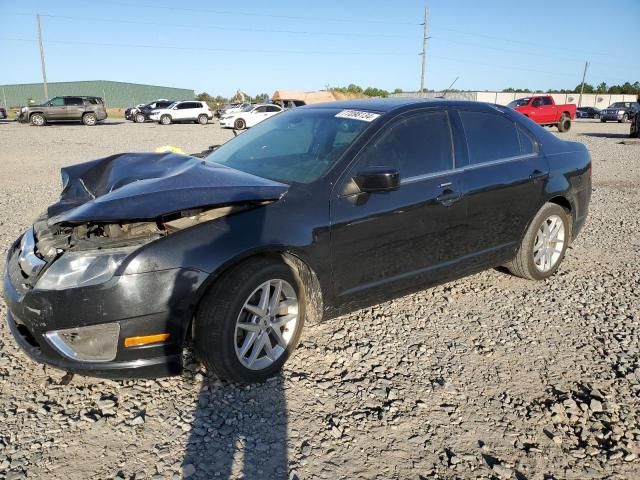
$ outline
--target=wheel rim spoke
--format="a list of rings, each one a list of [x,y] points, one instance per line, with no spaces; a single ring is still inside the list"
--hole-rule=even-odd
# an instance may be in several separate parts
[[[237,357],[243,366],[252,370],[262,370],[267,368],[280,358],[285,352],[296,331],[298,316],[298,300],[295,290],[286,280],[278,279],[273,279],[260,284],[246,300],[236,320],[235,339],[235,349]]]
[[[557,215],[552,215],[546,219],[541,224],[534,241],[533,252],[533,257],[534,263],[539,270],[543,272],[549,271],[556,266],[563,252],[565,229],[563,219]]]

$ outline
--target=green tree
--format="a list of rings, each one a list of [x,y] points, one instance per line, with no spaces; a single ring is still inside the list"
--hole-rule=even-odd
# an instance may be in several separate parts
[[[606,82],[601,82],[596,88],[596,92],[599,93],[607,93],[608,89]]]
[[[590,84],[586,82],[585,81],[584,86],[583,93],[594,93],[594,89],[593,85]],[[575,93],[579,93],[581,91],[582,83],[580,83],[575,87],[574,91]]]
[[[400,88],[395,88],[393,92],[393,93],[397,94],[399,93],[403,93],[403,90]]]
[[[261,93],[257,95],[253,99],[255,103],[265,103],[269,101],[270,99],[270,95],[267,93]]]

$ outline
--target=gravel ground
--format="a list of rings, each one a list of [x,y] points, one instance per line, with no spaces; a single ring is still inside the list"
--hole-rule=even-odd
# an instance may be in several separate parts
[[[492,270],[305,328],[301,344],[281,376],[259,386],[241,387],[211,378],[191,359],[184,376],[154,381],[107,381],[68,375],[34,363],[18,350],[3,323],[0,333],[0,478],[88,479],[197,478],[293,479],[380,478],[613,479],[640,478],[640,261],[640,145],[621,145],[630,126],[579,120],[564,138],[584,142],[592,152],[594,189],[589,221],[556,277],[538,284]],[[58,126],[39,128],[0,122],[0,242],[3,250],[58,195],[60,166],[128,150],[145,151],[167,143],[194,152],[232,137],[217,126],[177,125],[168,127],[111,122],[96,127]],[[0,300],[0,316],[6,316],[6,307]]]

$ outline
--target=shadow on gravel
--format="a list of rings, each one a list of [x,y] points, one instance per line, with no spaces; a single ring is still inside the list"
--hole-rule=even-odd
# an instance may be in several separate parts
[[[629,134],[627,133],[623,134],[617,133],[585,133],[581,134],[581,135],[585,136],[603,138],[623,138],[627,139],[629,138]]]
[[[287,441],[287,411],[282,378],[277,376],[262,384],[243,386],[221,382],[211,375],[204,379],[196,408],[183,463],[183,478],[208,479],[214,478],[254,480],[279,480],[287,478],[288,470]]]

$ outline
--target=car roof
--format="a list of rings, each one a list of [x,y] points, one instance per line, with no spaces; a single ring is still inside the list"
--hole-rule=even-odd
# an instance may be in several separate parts
[[[440,98],[428,99],[413,97],[396,97],[390,98],[360,99],[321,103],[302,106],[298,109],[317,109],[322,108],[345,109],[372,111],[386,113],[401,109],[423,106],[434,107],[471,107],[475,109],[497,108],[508,108],[503,106],[483,102],[459,100],[452,100]]]

